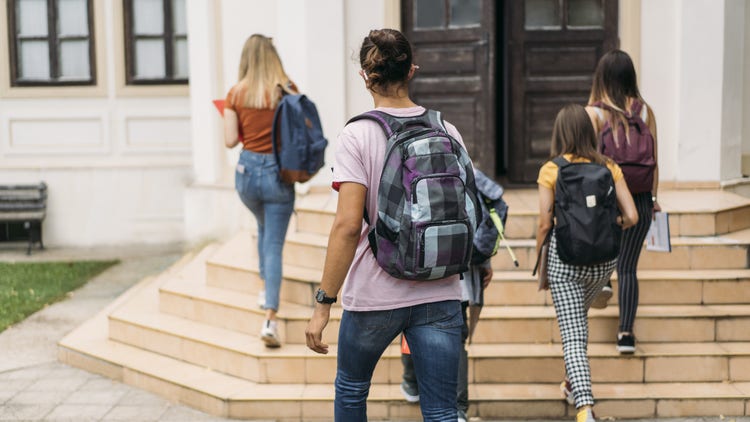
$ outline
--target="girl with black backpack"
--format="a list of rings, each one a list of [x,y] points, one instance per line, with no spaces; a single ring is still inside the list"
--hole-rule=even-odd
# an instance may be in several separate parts
[[[569,402],[578,408],[576,422],[594,422],[592,408],[594,404],[589,363],[587,354],[588,328],[587,312],[597,294],[609,279],[616,265],[616,248],[608,260],[585,264],[570,264],[569,260],[586,262],[587,257],[566,256],[558,253],[558,238],[554,224],[556,196],[564,194],[558,190],[566,187],[558,184],[558,178],[561,173],[559,163],[575,166],[582,163],[598,164],[593,170],[604,176],[602,183],[613,183],[615,192],[605,191],[603,195],[590,195],[582,198],[589,207],[601,206],[605,196],[614,194],[621,215],[611,214],[617,224],[624,229],[637,224],[638,216],[631,196],[618,165],[597,151],[597,137],[586,112],[581,105],[567,105],[559,112],[554,123],[551,144],[551,159],[541,167],[538,178],[540,213],[537,235],[537,253],[548,240],[547,273],[548,286],[551,292],[562,340],[567,379],[561,386]],[[591,233],[588,237],[595,238],[598,233]],[[601,168],[609,169],[609,173]]]
[[[656,121],[652,110],[642,98],[638,88],[634,66],[628,54],[620,50],[614,50],[605,54],[600,60],[596,69],[588,106],[586,110],[599,137],[599,151],[613,160],[621,167],[627,184],[637,208],[639,217],[638,225],[624,231],[617,265],[618,283],[619,323],[616,349],[621,353],[634,353],[636,340],[633,331],[639,297],[639,289],[636,271],[640,254],[652,220],[653,212],[662,210],[657,201],[658,170],[656,134]],[[601,307],[606,307],[606,301],[612,294],[611,284],[604,288]]]

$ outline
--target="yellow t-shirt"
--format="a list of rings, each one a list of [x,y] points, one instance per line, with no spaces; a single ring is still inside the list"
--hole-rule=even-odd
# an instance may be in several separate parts
[[[539,185],[547,187],[554,191],[558,172],[558,167],[554,162],[550,160],[541,167],[537,181]],[[615,183],[623,179],[623,174],[621,169],[617,164],[610,160],[607,165],[613,177]],[[570,162],[590,162],[590,160],[585,158],[577,157],[574,158],[572,154],[564,154],[563,157]]]

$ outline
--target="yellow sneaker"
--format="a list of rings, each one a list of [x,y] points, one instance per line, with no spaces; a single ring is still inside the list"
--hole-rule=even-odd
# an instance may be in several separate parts
[[[592,409],[590,408],[586,408],[581,410],[577,413],[576,422],[595,422],[595,420]]]

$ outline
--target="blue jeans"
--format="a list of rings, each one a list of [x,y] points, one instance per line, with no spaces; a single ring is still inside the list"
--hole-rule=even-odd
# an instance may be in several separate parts
[[[264,280],[266,293],[265,304],[266,309],[278,310],[280,289],[282,274],[282,250],[290,218],[294,208],[294,186],[280,181],[279,170],[273,154],[261,154],[243,150],[240,156],[235,175],[235,186],[240,198],[244,204],[253,214],[257,222],[259,265],[260,276]]]
[[[462,345],[461,334],[463,321],[460,302],[456,300],[431,303],[385,311],[352,312],[344,311],[341,321],[338,342],[335,408],[335,420],[339,422],[367,422],[366,403],[374,369],[383,352],[402,331],[405,335],[410,348],[419,389],[422,415],[425,422],[456,421],[456,397],[459,358]]]

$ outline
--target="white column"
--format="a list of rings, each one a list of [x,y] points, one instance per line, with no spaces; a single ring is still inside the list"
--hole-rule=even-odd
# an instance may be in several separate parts
[[[639,86],[642,95],[654,111],[658,125],[658,152],[660,179],[672,181],[677,179],[678,167],[677,163],[679,100],[679,68],[680,22],[678,18],[681,0],[642,1],[641,8],[641,58],[639,80]]]
[[[718,182],[740,176],[742,117],[742,78],[744,1],[740,0],[671,0],[655,2],[643,2],[642,75],[643,97],[653,104],[659,126],[659,151],[661,179],[682,182]]]
[[[743,120],[743,89],[744,75],[748,70],[743,71],[744,61],[744,32],[746,0],[726,0],[724,14],[724,44],[723,83],[721,145],[721,157],[720,176],[721,180],[728,180],[741,177],[742,171],[742,142]],[[744,114],[747,117],[747,109]]]
[[[745,2],[744,35],[744,62],[742,74],[744,74],[743,89],[743,126],[743,152],[742,171],[743,175],[750,175],[750,5]]]
[[[192,0],[187,3],[187,15],[189,44],[190,90],[194,182],[198,184],[212,184],[218,182],[227,164],[223,152],[222,121],[211,100],[223,97],[223,93],[219,86],[221,65],[217,51],[217,43],[218,29],[216,25],[217,2],[213,0]]]

